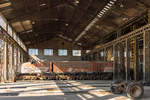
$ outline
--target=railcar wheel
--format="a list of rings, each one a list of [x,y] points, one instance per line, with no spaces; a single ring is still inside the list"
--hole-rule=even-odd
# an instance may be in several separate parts
[[[135,99],[141,98],[143,96],[144,92],[143,85],[139,83],[133,83],[135,82],[131,83],[127,86],[127,90],[126,90],[128,98],[129,97]]]
[[[121,90],[116,86],[111,86],[111,88],[110,88],[112,93],[117,94],[122,94],[124,92]]]

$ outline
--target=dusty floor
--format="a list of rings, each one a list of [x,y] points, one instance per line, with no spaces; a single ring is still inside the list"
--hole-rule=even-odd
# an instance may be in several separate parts
[[[28,81],[22,82],[24,81],[18,81],[20,82],[13,83],[1,84],[0,87],[0,100],[131,100],[124,95],[115,95],[110,93],[109,87],[108,87],[110,82],[108,81]],[[148,87],[146,87],[144,97],[140,100],[150,100],[150,95],[149,97],[150,92],[150,88]]]

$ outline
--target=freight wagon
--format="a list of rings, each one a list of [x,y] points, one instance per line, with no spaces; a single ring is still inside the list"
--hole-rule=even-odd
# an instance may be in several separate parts
[[[37,79],[37,75],[39,77],[43,77],[40,79],[48,79],[65,80],[95,80],[112,79],[113,73],[113,63],[111,62],[102,62],[98,61],[94,62],[88,61],[56,61],[52,62],[35,62],[35,64],[28,63],[27,65],[22,65],[21,68],[22,69],[20,73],[19,74],[19,78],[21,75],[24,80],[23,76],[33,76],[35,77],[31,79]],[[38,66],[41,65],[43,66]]]
[[[94,72],[113,72],[113,63],[111,62],[102,62],[96,61],[98,62],[86,61],[68,61],[70,62],[66,61],[54,61],[56,62],[51,62],[50,67],[50,72],[61,73],[70,72],[68,73],[81,72],[88,72],[86,73],[91,72],[89,73]]]

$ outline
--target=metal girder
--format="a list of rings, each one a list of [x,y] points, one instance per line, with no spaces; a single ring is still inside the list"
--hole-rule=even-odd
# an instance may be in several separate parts
[[[56,20],[57,22],[58,18],[57,20],[57,16],[53,16],[53,14],[50,14],[52,15],[48,17],[50,18],[45,18],[43,19],[38,16],[40,16],[41,16],[45,14],[46,13],[50,13],[49,10],[47,10],[40,12],[40,15],[39,15],[39,12],[36,12],[32,13],[34,12],[26,13],[20,11],[14,12],[11,13],[16,13],[15,16],[17,16],[12,19],[8,19],[9,22],[12,23],[20,21],[29,20],[38,21],[42,20],[40,21],[45,21],[43,20],[47,21],[52,20]]]
[[[115,43],[125,41],[126,39],[130,39],[136,36],[141,35],[146,31],[150,31],[150,24],[148,24],[138,29],[136,29],[136,30],[129,33],[114,40],[110,42],[106,43],[102,45],[97,49],[95,49],[95,51],[100,49],[100,48],[104,49],[103,48],[111,46]]]
[[[73,44],[73,40],[74,39],[70,40],[70,39],[71,38],[67,37],[68,39],[62,37],[58,35],[56,35],[57,37],[64,40]],[[82,45],[78,45],[78,43],[76,43],[73,45],[76,45],[80,47],[84,47]]]
[[[8,2],[4,3],[0,3],[0,8],[3,8],[11,6],[11,2]]]

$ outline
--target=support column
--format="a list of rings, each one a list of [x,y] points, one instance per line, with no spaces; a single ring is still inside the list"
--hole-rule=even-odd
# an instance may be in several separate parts
[[[128,81],[129,80],[130,70],[129,71],[130,63],[130,58],[129,45],[129,41],[130,40],[126,39],[126,65],[125,63],[126,71],[126,81]]]
[[[1,48],[2,50],[1,50],[2,51],[2,57],[1,57],[1,83],[4,83],[6,81],[4,80],[4,53],[5,53],[4,46],[5,46],[5,42],[4,41],[2,42],[2,48]],[[3,49],[2,48],[3,48]]]
[[[118,30],[117,33],[117,38],[120,37],[122,32],[120,31],[122,30]]]
[[[15,51],[15,57],[16,55],[15,60],[15,64],[16,62],[15,67],[15,76],[17,72],[18,62],[18,48],[16,46]]]
[[[150,32],[145,32],[144,30],[143,41],[143,70],[144,76],[143,74],[144,78],[143,76],[144,79],[144,82],[150,82]]]
[[[147,13],[148,17],[148,24],[150,24],[150,8],[148,11],[148,15]]]
[[[9,60],[9,82],[14,82],[14,67],[13,69],[14,63],[14,49],[12,44],[11,47],[9,49],[10,54],[9,57],[10,55]]]
[[[25,62],[24,61],[24,58],[23,51],[21,53],[21,63]]]
[[[18,59],[16,60],[18,60],[17,69],[16,71],[18,71],[20,64],[20,59],[21,61],[20,56],[20,48],[17,48],[18,52],[17,51],[18,55]]]
[[[8,77],[7,74],[8,76],[7,72],[8,64],[7,58],[8,60],[8,46],[7,42],[4,42],[4,54],[3,59],[2,72],[1,82],[3,83],[7,81]]]
[[[106,61],[106,48],[104,48],[104,61]]]
[[[114,58],[113,65],[113,80],[116,81],[118,77],[116,71],[117,73],[117,68],[116,63],[117,59],[116,46],[114,43],[113,48],[113,54]]]

